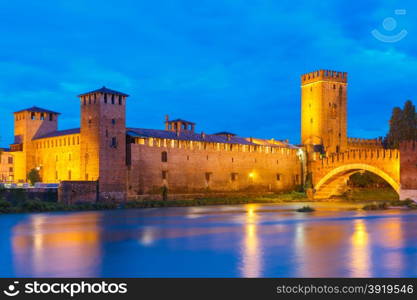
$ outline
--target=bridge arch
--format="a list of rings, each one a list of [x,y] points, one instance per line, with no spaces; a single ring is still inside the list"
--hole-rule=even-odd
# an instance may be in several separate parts
[[[314,187],[315,191],[314,199],[324,199],[329,198],[334,195],[341,194],[350,176],[358,172],[368,171],[377,175],[384,179],[398,194],[400,190],[400,185],[398,181],[384,171],[379,168],[375,167],[371,165],[359,163],[353,164],[348,164],[337,167],[331,170],[320,179]]]

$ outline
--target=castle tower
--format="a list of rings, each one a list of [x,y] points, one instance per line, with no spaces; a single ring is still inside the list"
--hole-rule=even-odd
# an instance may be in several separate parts
[[[325,70],[319,70],[301,76],[301,143],[309,149],[313,149],[316,151],[324,151],[328,153],[335,153],[344,151],[347,146],[347,73]]]
[[[79,95],[81,107],[80,150],[80,158],[81,164],[80,168],[81,180],[99,181],[99,196],[100,200],[124,200],[126,197],[126,125],[125,119],[126,103],[127,94],[126,94],[103,87],[100,89]]]
[[[38,167],[35,161],[32,139],[49,133],[57,130],[58,118],[59,113],[34,106],[30,108],[18,111],[14,113],[14,143],[11,145],[11,149],[14,153],[15,161],[15,181],[27,182],[27,175],[31,169]]]

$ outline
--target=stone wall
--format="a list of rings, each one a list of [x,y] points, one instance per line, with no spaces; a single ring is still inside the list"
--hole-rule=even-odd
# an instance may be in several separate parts
[[[32,155],[34,164],[28,167],[29,169],[38,167],[43,183],[57,183],[63,180],[80,180],[80,134],[72,134],[61,136],[34,140],[31,144],[34,150]]]
[[[128,195],[132,197],[143,194],[156,193],[161,193],[162,186],[166,185],[171,193],[198,193],[204,191],[282,191],[294,189],[301,181],[301,164],[295,149],[258,146],[241,151],[242,145],[236,145],[230,149],[230,144],[213,144],[197,143],[191,144],[176,141],[166,146],[133,144],[128,144],[130,155],[130,164],[128,168]],[[162,162],[162,152],[167,152],[167,162]]]
[[[408,142],[404,142],[400,144],[401,161],[400,165],[401,183],[400,198],[405,199],[409,198],[417,201],[417,141],[410,141]]]
[[[97,201],[98,186],[97,181],[62,181],[58,190],[58,201],[67,204],[71,204],[83,202],[90,202],[92,203]]]

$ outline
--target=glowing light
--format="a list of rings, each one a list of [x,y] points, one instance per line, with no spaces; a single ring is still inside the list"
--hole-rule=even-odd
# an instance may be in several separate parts
[[[250,172],[248,176],[250,177],[248,178],[254,178],[255,177],[255,173],[254,172]]]

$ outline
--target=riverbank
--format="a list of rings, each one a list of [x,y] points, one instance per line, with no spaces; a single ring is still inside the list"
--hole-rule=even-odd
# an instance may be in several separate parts
[[[147,208],[166,207],[180,207],[203,206],[226,205],[253,204],[272,204],[299,203],[303,205],[307,202],[318,203],[317,201],[309,200],[305,193],[295,192],[289,192],[278,194],[270,193],[262,195],[236,196],[231,195],[227,197],[210,197],[185,200],[170,200],[166,201],[156,200],[136,200],[121,204],[111,203],[92,203],[66,204],[50,201],[42,201],[38,199],[12,202],[4,200],[0,200],[0,213],[21,213],[42,212],[65,211],[81,211],[121,209]],[[378,190],[362,189],[349,192],[342,197],[321,201],[337,208],[349,210],[355,209],[374,210],[379,210],[402,206],[403,208],[415,209],[417,206],[411,201],[399,201],[398,196],[394,191],[386,190]]]

